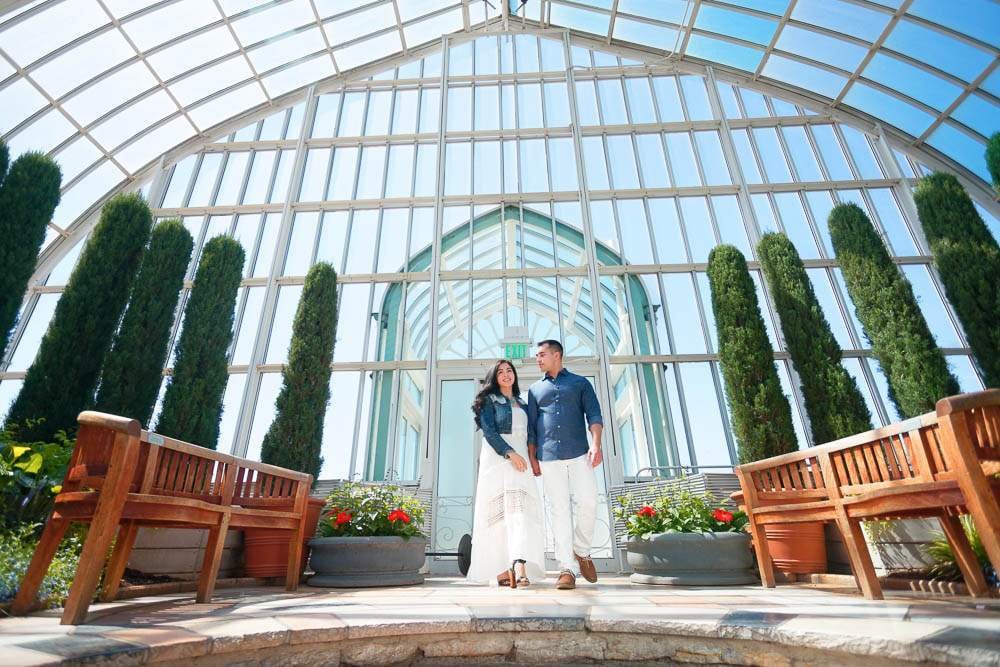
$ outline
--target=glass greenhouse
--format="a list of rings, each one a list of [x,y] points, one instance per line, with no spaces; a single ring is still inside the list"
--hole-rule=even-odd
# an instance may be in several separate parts
[[[271,420],[305,273],[315,261],[331,262],[340,276],[339,323],[324,436],[322,478],[396,479],[434,489],[436,549],[453,550],[470,519],[476,459],[469,405],[487,366],[521,344],[553,337],[564,341],[568,367],[593,381],[606,414],[604,488],[655,469],[728,469],[737,459],[719,365],[706,268],[709,250],[721,243],[735,244],[748,258],[800,444],[811,444],[801,393],[755,258],[756,241],[767,231],[784,231],[797,246],[844,357],[878,425],[899,419],[846,291],[825,223],[834,204],[853,201],[867,212],[918,297],[920,307],[964,392],[980,389],[984,382],[936,272],[911,193],[917,178],[938,169],[957,175],[995,236],[1000,237],[1000,205],[983,160],[987,137],[1000,127],[1000,3],[989,0],[906,0],[527,0],[7,0],[0,3],[0,129],[14,156],[30,149],[49,153],[63,169],[62,192],[0,371],[0,415],[15,397],[102,203],[117,192],[140,190],[160,220],[179,216],[196,241],[184,291],[188,293],[204,242],[220,234],[232,235],[246,249],[218,450],[256,459]],[[523,388],[540,376],[527,358],[518,367]],[[602,557],[614,556],[607,512]],[[172,329],[177,342],[185,296]]]

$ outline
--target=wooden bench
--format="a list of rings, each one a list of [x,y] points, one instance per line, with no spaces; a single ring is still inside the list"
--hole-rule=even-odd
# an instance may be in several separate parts
[[[209,533],[197,590],[197,602],[210,602],[228,528],[268,528],[289,530],[289,546],[286,588],[295,591],[299,579],[307,500],[313,476],[231,456],[143,430],[136,420],[95,412],[82,412],[78,418],[80,429],[61,489],[11,609],[17,615],[29,610],[60,542],[72,521],[91,524],[63,612],[61,624],[79,624],[85,619],[112,541],[115,545],[108,562],[100,599],[106,601],[114,600],[139,527],[205,528]]]
[[[883,597],[861,529],[861,520],[937,517],[950,544],[970,592],[977,597],[990,592],[957,515],[970,513],[994,567],[1000,567],[1000,480],[997,474],[1000,461],[1000,389],[941,399],[934,412],[809,449],[740,466],[736,469],[764,586],[773,587],[775,582],[764,525],[803,522],[833,522],[841,533],[857,583],[867,599]]]

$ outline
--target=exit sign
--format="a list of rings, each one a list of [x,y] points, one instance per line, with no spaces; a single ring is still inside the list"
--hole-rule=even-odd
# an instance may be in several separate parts
[[[502,357],[508,359],[522,359],[528,357],[528,343],[521,342],[519,343],[503,343]]]
[[[504,337],[499,341],[500,345],[500,351],[502,358],[514,360],[526,359],[529,355],[529,348],[531,345],[529,334],[527,327],[507,326],[504,331]]]

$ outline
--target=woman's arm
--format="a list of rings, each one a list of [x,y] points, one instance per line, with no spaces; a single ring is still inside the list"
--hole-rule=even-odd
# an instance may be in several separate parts
[[[498,455],[504,456],[509,452],[514,452],[513,448],[501,437],[496,426],[495,410],[489,401],[484,401],[484,404],[479,415],[480,419],[480,426],[486,440]]]

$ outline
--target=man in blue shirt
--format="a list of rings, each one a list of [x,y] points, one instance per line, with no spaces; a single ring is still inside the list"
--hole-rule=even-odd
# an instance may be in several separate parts
[[[549,513],[549,522],[553,535],[556,559],[561,569],[556,588],[573,590],[578,575],[590,582],[597,582],[596,569],[590,555],[596,518],[597,488],[594,470],[602,461],[601,442],[603,422],[597,396],[588,380],[565,369],[562,363],[562,345],[553,339],[539,342],[535,359],[544,376],[529,389],[527,411],[528,451],[533,473],[541,476]],[[571,495],[576,501],[576,515],[572,514]],[[592,443],[588,444],[587,429],[592,435]]]

